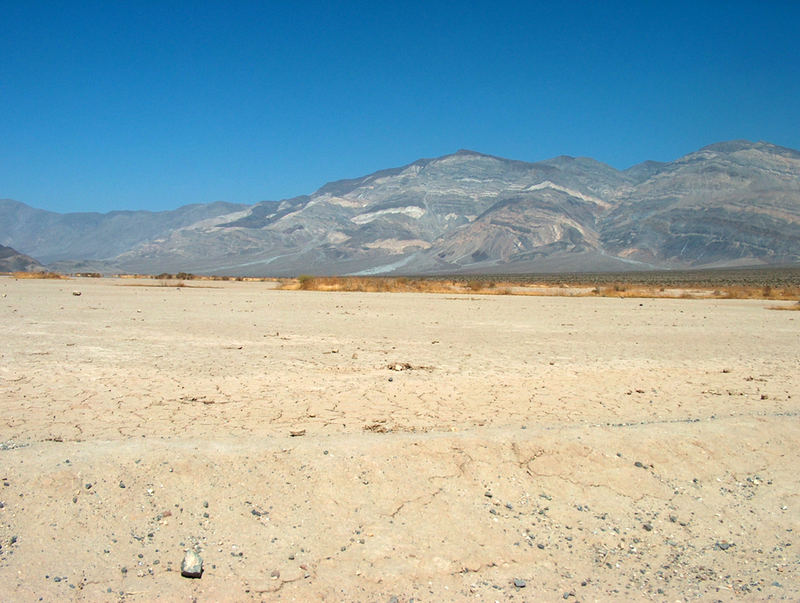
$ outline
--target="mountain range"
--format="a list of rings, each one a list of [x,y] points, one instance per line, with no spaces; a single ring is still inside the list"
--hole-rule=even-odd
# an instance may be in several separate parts
[[[57,270],[142,273],[183,272],[253,276],[282,276],[302,274],[423,274],[500,273],[672,269],[800,263],[800,152],[764,142],[733,141],[710,145],[671,162],[646,162],[621,171],[590,158],[559,157],[534,163],[510,160],[465,150],[356,178],[329,183],[310,195],[246,205],[221,202],[191,205],[164,212],[128,211],[60,214],[36,209],[15,201],[0,199],[0,242]]]

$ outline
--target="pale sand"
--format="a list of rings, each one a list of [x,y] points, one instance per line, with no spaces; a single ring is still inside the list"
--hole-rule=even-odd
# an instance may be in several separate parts
[[[187,600],[445,600],[553,600],[574,592],[570,600],[800,598],[800,420],[800,312],[768,311],[781,302],[335,293],[276,291],[261,283],[211,283],[215,288],[134,287],[118,280],[22,281],[0,277],[2,340],[0,344],[0,478],[0,599]],[[180,577],[183,550],[197,544],[206,566],[201,580]],[[389,371],[389,363],[409,363],[413,370]]]

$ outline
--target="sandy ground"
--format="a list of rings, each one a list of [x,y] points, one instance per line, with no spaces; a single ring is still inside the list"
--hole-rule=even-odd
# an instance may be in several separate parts
[[[0,478],[0,599],[5,600],[316,600],[345,601],[546,600],[800,599],[800,420],[800,312],[769,311],[782,302],[334,293],[272,290],[264,283],[223,283],[184,289],[113,280],[28,281],[0,278]],[[181,578],[180,565],[186,549],[195,548],[205,560],[202,579]]]

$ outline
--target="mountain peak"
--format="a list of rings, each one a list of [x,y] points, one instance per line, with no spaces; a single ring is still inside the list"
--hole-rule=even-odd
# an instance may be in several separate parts
[[[702,147],[698,152],[709,151],[724,153],[731,153],[755,147],[764,143],[756,143],[743,139],[734,140],[716,143]]]
[[[712,144],[702,148],[696,153],[713,152],[725,154],[731,154],[742,151],[751,150],[756,150],[764,153],[789,157],[793,159],[800,158],[800,151],[785,147],[780,146],[764,141],[753,142],[741,139]]]

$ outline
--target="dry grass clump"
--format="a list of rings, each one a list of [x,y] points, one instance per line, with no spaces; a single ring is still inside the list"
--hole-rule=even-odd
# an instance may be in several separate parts
[[[773,310],[788,311],[800,311],[800,301],[790,306],[771,306],[767,309]]]
[[[302,275],[295,279],[281,279],[279,288],[285,290],[360,292],[406,292],[429,293],[476,293],[497,295],[512,293],[510,288],[498,288],[496,283],[492,281],[471,280],[467,282],[457,280],[425,278],[390,277],[320,276]]]
[[[356,292],[402,292],[464,294],[550,296],[585,296],[631,298],[734,299],[800,300],[800,288],[791,286],[751,285],[737,285],[710,287],[698,283],[690,287],[673,286],[657,282],[650,283],[615,281],[603,284],[577,281],[567,283],[555,281],[491,280],[484,278],[435,278],[324,276],[302,275],[295,279],[280,279],[279,289],[290,290]]]
[[[726,286],[711,288],[697,286],[689,288],[667,288],[663,286],[651,285],[630,285],[617,283],[612,286],[607,285],[597,286],[591,291],[591,295],[602,297],[653,298],[707,299],[711,298],[724,299],[752,299],[795,300],[800,299],[800,289],[793,287],[773,287],[769,285],[759,286]]]
[[[794,287],[774,287],[768,284],[761,286],[732,286],[723,288],[721,291],[715,290],[714,295],[724,299],[763,299],[786,300],[795,300],[800,299],[800,288]]]
[[[19,271],[11,273],[13,277],[19,279],[66,279],[67,277],[58,273],[54,272],[47,272],[43,271],[39,272],[27,272]]]
[[[156,275],[150,274],[122,274],[114,275],[115,278],[122,278],[151,279],[162,281],[174,280],[189,281],[195,280],[200,281],[216,281],[257,282],[278,282],[282,280],[274,277],[253,277],[225,275],[199,275],[192,273],[182,272],[176,273],[161,273]]]

